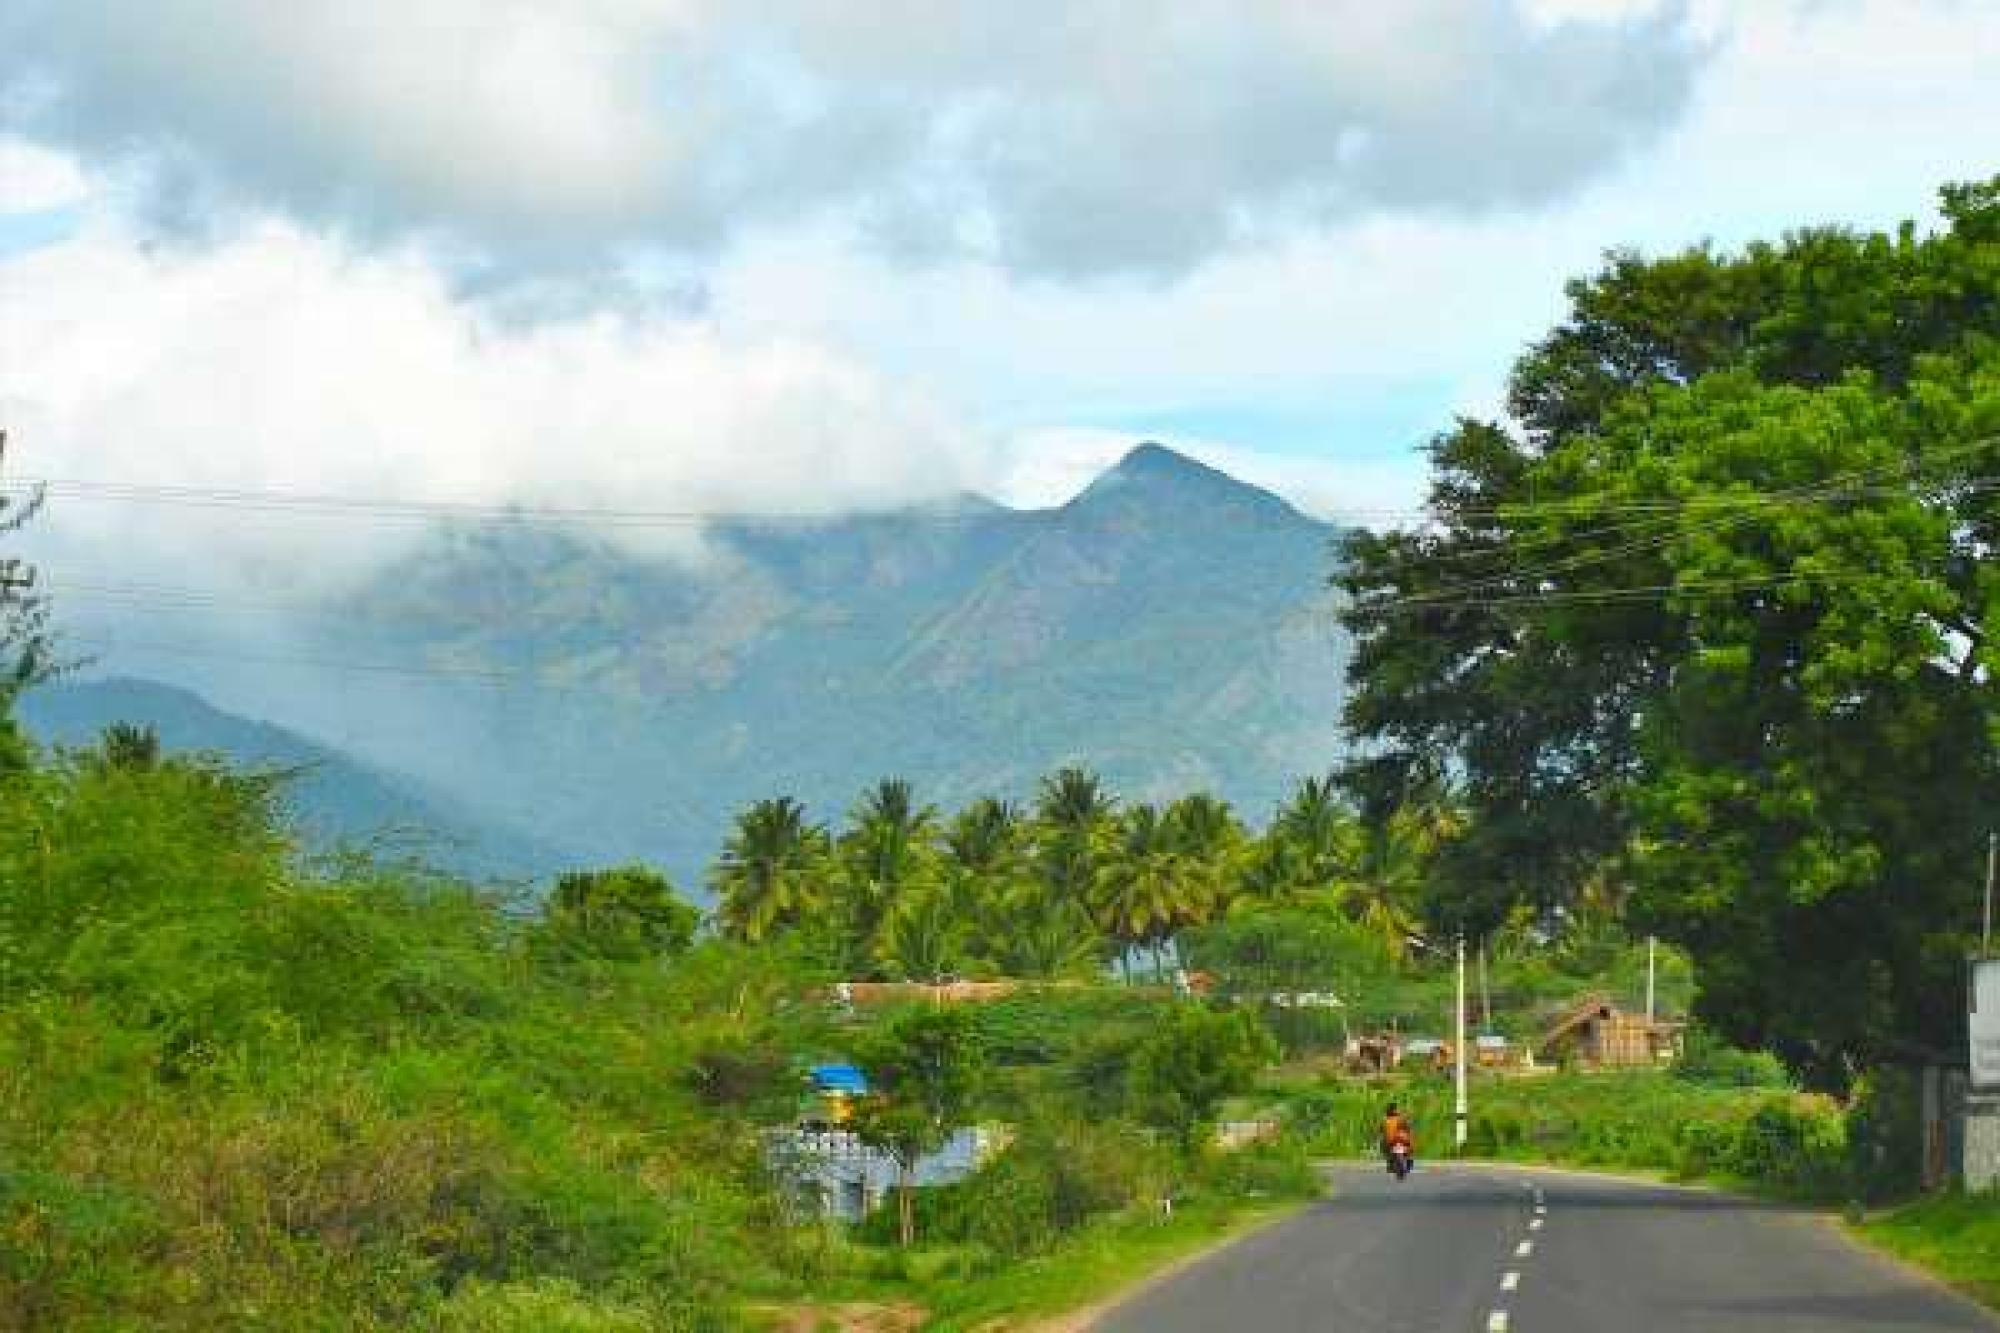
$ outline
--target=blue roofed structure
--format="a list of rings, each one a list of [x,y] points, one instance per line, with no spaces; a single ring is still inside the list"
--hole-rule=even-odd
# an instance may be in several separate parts
[[[808,1077],[815,1091],[824,1094],[842,1094],[850,1096],[865,1096],[869,1092],[865,1074],[855,1065],[840,1063],[828,1063],[811,1066],[808,1071]]]

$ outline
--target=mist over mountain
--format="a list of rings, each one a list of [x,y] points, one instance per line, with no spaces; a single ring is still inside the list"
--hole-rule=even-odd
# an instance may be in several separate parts
[[[529,879],[558,870],[572,858],[521,833],[490,824],[452,798],[403,775],[383,771],[284,728],[223,712],[188,690],[148,681],[113,678],[45,684],[23,695],[17,712],[28,733],[46,747],[84,748],[96,743],[107,726],[125,722],[152,728],[168,753],[217,755],[245,768],[285,774],[282,799],[309,850],[374,847],[388,854],[417,856],[436,866],[478,878]]]
[[[1337,531],[1277,498],[1157,445],[1141,446],[1060,508],[1016,511],[973,496],[923,509],[816,520],[735,520],[667,534],[656,554],[631,536],[536,523],[442,525],[364,588],[285,627],[287,654],[265,665],[146,664],[200,682],[220,704],[313,734],[447,794],[488,823],[603,860],[642,857],[662,862],[690,889],[716,852],[732,812],[761,797],[789,793],[832,820],[877,776],[900,774],[941,805],[987,793],[1026,798],[1038,776],[1069,761],[1090,764],[1133,799],[1211,788],[1260,818],[1296,776],[1325,769],[1336,757],[1346,648],[1326,585]],[[335,670],[338,662],[414,664],[422,676]]]

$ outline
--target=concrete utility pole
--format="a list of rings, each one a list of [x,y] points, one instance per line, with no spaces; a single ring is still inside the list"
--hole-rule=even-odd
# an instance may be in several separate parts
[[[1456,1037],[1454,1046],[1455,1066],[1455,1114],[1454,1133],[1455,1145],[1462,1151],[1468,1140],[1468,1098],[1466,1034],[1466,954],[1464,937],[1460,935],[1457,941],[1456,956],[1457,972]]]

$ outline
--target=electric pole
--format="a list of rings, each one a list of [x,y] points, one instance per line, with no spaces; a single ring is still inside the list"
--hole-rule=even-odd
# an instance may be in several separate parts
[[[1466,1031],[1466,953],[1464,936],[1459,935],[1456,949],[1457,978],[1456,997],[1456,1039],[1454,1045],[1455,1067],[1455,1108],[1454,1137],[1456,1147],[1462,1151],[1468,1139],[1468,1101]]]

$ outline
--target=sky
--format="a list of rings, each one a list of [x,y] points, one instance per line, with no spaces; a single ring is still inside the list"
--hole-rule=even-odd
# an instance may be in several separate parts
[[[1562,284],[1615,246],[1730,245],[1808,222],[1879,226],[1932,217],[1938,184],[2000,173],[2000,7],[1986,0],[1082,0],[1036,8],[1000,0],[298,0],[12,0],[0,13],[0,408],[10,476],[424,502],[829,513],[978,490],[1016,504],[1056,504],[1140,439],[1164,440],[1329,518],[1393,522],[1421,499],[1424,442],[1460,413],[1497,413],[1510,360],[1562,314]],[[327,536],[311,561],[273,561],[303,524],[58,495],[39,540],[104,578],[180,563],[260,586],[365,567],[407,539],[407,524]]]

